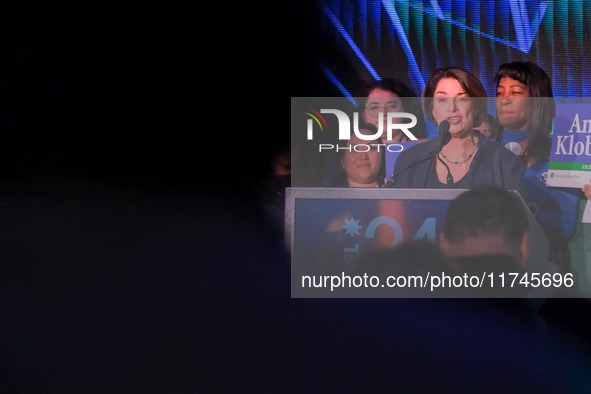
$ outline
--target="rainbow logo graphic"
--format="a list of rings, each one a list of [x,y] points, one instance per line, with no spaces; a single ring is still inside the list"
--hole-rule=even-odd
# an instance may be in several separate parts
[[[328,130],[327,124],[325,120],[321,114],[315,110],[310,108],[307,110],[310,112],[304,112],[304,113],[312,118],[319,126],[321,130],[321,131]]]

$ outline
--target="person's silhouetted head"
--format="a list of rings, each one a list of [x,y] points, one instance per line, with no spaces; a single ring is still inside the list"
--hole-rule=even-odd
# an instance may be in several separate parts
[[[482,185],[474,188],[462,194],[452,201],[447,211],[442,233],[440,237],[442,252],[451,257],[455,257],[485,254],[506,254],[514,257],[523,264],[527,258],[528,220],[523,205],[514,194],[500,187],[489,185]]]

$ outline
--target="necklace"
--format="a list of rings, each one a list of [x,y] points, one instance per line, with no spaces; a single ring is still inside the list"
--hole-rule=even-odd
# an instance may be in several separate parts
[[[462,164],[470,160],[473,156],[478,147],[478,138],[476,143],[475,143],[473,151],[469,154],[467,158],[461,161],[453,161],[447,158],[443,152],[440,152],[441,156],[448,162],[452,164]]]

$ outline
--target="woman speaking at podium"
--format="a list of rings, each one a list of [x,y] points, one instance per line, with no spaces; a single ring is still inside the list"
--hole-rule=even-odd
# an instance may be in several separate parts
[[[400,188],[455,188],[468,189],[478,184],[493,184],[509,190],[517,190],[527,202],[526,189],[523,176],[526,167],[517,157],[494,141],[487,138],[475,130],[483,121],[487,113],[487,94],[481,82],[471,72],[455,67],[447,67],[436,70],[427,80],[422,97],[424,112],[428,119],[439,126],[440,135],[433,139],[414,146],[401,153],[396,161],[393,176],[385,186]]]

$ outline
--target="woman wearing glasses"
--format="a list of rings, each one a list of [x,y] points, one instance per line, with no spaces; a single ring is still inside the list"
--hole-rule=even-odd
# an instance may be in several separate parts
[[[396,79],[383,79],[367,84],[361,92],[360,106],[363,110],[363,116],[366,123],[372,124],[378,128],[382,127],[382,144],[390,143],[407,142],[408,138],[401,130],[397,129],[393,130],[391,139],[387,138],[387,113],[406,112],[411,113],[417,117],[417,125],[410,130],[417,139],[424,139],[426,136],[426,128],[419,100],[415,96],[411,89]],[[398,123],[408,123],[408,119],[401,119]],[[397,123],[395,117],[393,123]]]

